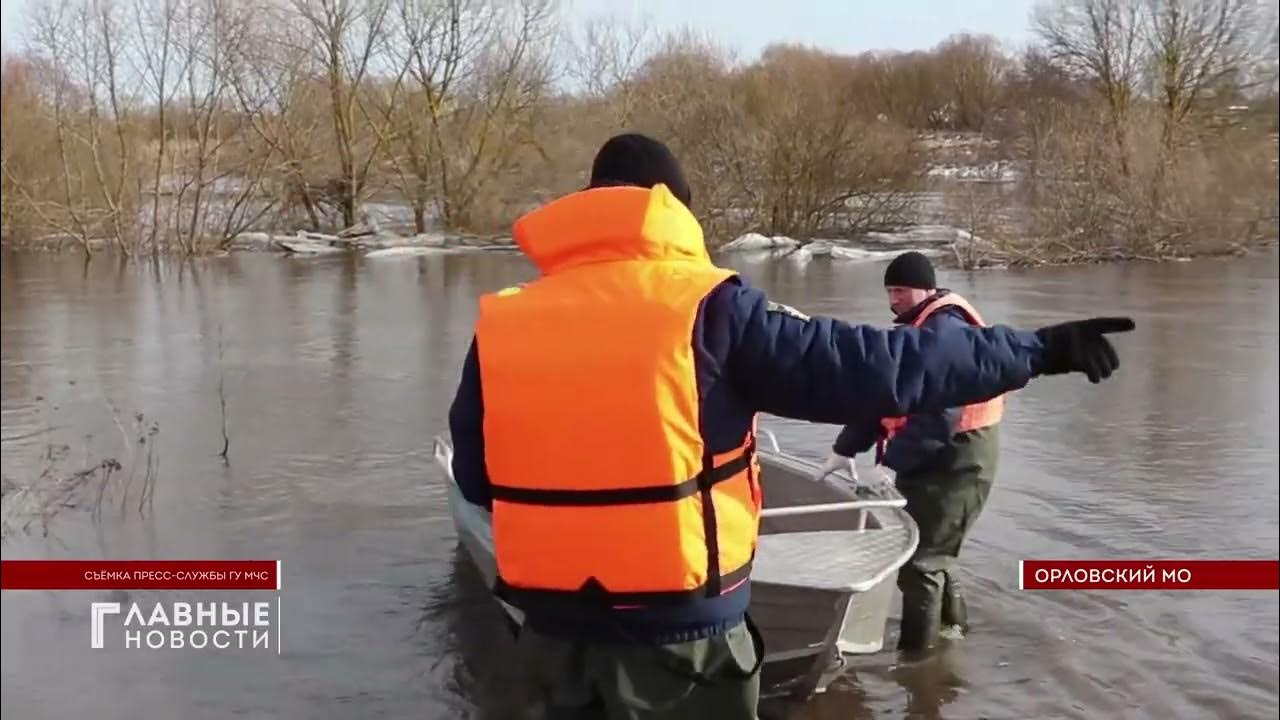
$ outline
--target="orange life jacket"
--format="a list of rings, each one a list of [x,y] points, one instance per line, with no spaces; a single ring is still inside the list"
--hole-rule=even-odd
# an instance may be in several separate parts
[[[1006,402],[1005,396],[1001,395],[987,401],[964,406],[955,432],[957,434],[996,425],[1002,418]],[[911,323],[912,327],[920,327],[932,314],[945,307],[956,307],[960,309],[969,323],[976,326],[985,327],[985,323],[978,311],[966,300],[958,294],[950,292],[937,298],[922,308]],[[886,444],[907,422],[907,417],[888,417],[881,420],[884,433],[877,447],[877,462],[882,462]]]
[[[653,188],[599,188],[568,195],[518,219],[513,231],[517,243],[542,271],[541,279],[482,297],[476,331],[484,406],[485,463],[492,483],[494,540],[500,595],[518,604],[518,597],[555,597],[560,592],[592,597],[613,606],[644,605],[717,596],[746,581],[755,551],[761,503],[753,426],[732,451],[711,455],[699,431],[699,401],[692,336],[700,303],[711,290],[735,273],[711,264],[697,219],[662,185]]]

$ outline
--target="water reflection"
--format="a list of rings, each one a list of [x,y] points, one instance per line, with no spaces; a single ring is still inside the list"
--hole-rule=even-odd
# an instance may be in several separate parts
[[[443,627],[443,643],[433,651],[433,666],[445,680],[438,685],[454,696],[453,702],[474,710],[482,717],[505,718],[515,717],[521,708],[518,697],[521,670],[515,662],[515,642],[507,617],[493,600],[480,575],[465,557],[461,547],[453,550],[449,566],[448,582],[431,590],[419,628],[425,637],[439,636]]]

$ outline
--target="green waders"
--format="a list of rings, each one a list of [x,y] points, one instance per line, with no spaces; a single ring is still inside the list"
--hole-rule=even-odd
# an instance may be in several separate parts
[[[963,540],[982,511],[994,480],[998,453],[998,426],[956,435],[940,467],[936,463],[924,472],[896,476],[896,486],[907,501],[906,509],[919,527],[920,539],[916,552],[898,574],[897,584],[904,596],[898,650],[919,653],[934,645],[943,627],[956,626],[962,633],[968,629],[967,608],[954,570]]]
[[[760,664],[755,640],[745,621],[715,637],[661,646],[648,646],[590,642],[544,635],[522,627],[516,647],[528,678],[528,717],[550,720],[598,718],[612,720],[712,720],[756,720]]]

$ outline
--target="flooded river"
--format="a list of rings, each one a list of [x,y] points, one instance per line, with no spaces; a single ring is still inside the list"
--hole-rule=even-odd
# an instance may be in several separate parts
[[[232,256],[184,266],[95,262],[86,270],[77,258],[4,256],[2,274],[4,478],[22,484],[40,476],[48,443],[69,445],[68,468],[143,451],[130,437],[135,412],[157,426],[155,498],[148,511],[105,509],[99,522],[75,507],[4,542],[4,558],[235,557],[283,561],[282,653],[222,655],[186,651],[88,650],[88,606],[101,592],[6,592],[3,597],[3,711],[15,718],[462,718],[501,707],[512,670],[498,613],[458,555],[430,439],[442,431],[480,294],[532,276],[532,269],[515,254],[470,254],[381,259]],[[859,671],[794,715],[803,718],[1274,718],[1280,695],[1277,667],[1280,601],[1275,593],[1019,592],[1016,561],[1023,558],[1275,558],[1279,552],[1277,256],[941,276],[945,284],[971,298],[990,320],[1028,327],[1095,313],[1133,315],[1140,327],[1118,341],[1124,366],[1111,382],[1096,388],[1078,377],[1043,379],[1016,395],[1005,419],[1000,472],[992,498],[963,554],[974,625],[972,636],[937,659],[912,668],[896,667],[891,652],[859,662]],[[812,312],[886,324],[880,263],[730,261],[778,300]],[[824,453],[837,428],[766,420],[784,442],[815,457]],[[222,462],[222,386],[230,460]]]

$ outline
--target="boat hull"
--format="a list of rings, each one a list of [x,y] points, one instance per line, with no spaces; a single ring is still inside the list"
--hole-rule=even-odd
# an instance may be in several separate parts
[[[762,692],[766,695],[806,696],[821,692],[843,671],[843,656],[880,652],[894,594],[896,571],[913,553],[917,541],[916,528],[898,502],[844,510],[809,512],[807,508],[859,500],[856,493],[838,484],[809,480],[814,464],[781,453],[760,451],[765,512],[753,574],[750,613],[763,638],[765,649]],[[454,482],[449,483],[449,504],[460,544],[488,587],[495,585],[496,570],[490,513],[466,501]],[[524,621],[520,610],[498,599],[515,626]],[[777,509],[789,509],[797,514],[770,515]],[[441,465],[450,467],[447,445]]]

